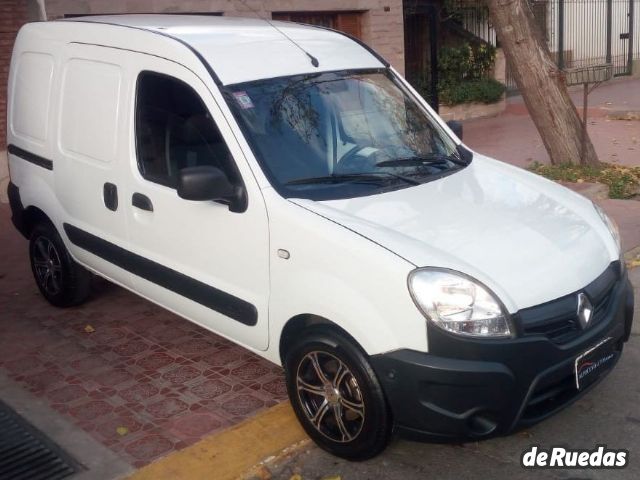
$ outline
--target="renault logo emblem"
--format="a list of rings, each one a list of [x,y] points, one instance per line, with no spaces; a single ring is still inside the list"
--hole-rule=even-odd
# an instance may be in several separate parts
[[[593,312],[593,307],[588,297],[583,293],[578,293],[578,302],[577,313],[578,319],[582,329],[585,329],[589,327]]]

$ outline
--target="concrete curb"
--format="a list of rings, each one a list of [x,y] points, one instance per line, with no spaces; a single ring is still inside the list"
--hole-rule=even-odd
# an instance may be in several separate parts
[[[640,121],[640,111],[613,111],[607,114],[607,119],[611,120],[634,121]]]
[[[238,478],[267,458],[280,454],[283,450],[304,441],[307,437],[299,423],[289,403],[283,402],[259,414],[248,420],[219,433],[209,436],[187,448],[173,453],[142,468],[129,477],[129,480],[172,480],[203,479],[230,480]]]
[[[628,268],[632,269],[640,267],[640,246],[638,246],[624,253],[624,258],[625,262]],[[640,303],[640,298],[639,301]]]

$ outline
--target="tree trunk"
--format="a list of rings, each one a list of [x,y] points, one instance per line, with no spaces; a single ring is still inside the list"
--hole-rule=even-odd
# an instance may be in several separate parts
[[[527,0],[487,0],[494,26],[517,85],[523,97],[529,112],[538,130],[553,164],[566,163],[598,164],[598,159],[594,147],[587,135],[583,153],[582,149],[582,122],[568,92],[563,75],[554,62]]]

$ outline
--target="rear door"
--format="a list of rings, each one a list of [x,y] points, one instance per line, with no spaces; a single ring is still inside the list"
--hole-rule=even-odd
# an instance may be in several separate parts
[[[68,44],[61,60],[61,74],[57,80],[61,83],[55,87],[60,93],[57,109],[57,141],[55,145],[54,171],[56,195],[64,210],[64,230],[71,243],[67,242],[72,254],[81,262],[118,283],[130,286],[130,275],[126,270],[104,258],[104,244],[114,244],[126,248],[127,240],[125,219],[126,213],[122,191],[129,154],[126,129],[129,99],[126,94],[128,87],[125,59],[119,50],[90,45]]]
[[[269,243],[267,214],[262,195],[228,124],[206,84],[191,71],[174,62],[141,54],[135,54],[135,85],[131,85],[131,117],[128,168],[128,197],[123,200],[129,226],[130,264],[136,290],[143,295],[205,327],[252,348],[263,351],[268,345]],[[179,169],[200,165],[209,165],[221,168],[236,185],[244,185],[249,203],[244,211],[234,212],[226,205],[211,201],[190,201],[179,198],[175,189]]]

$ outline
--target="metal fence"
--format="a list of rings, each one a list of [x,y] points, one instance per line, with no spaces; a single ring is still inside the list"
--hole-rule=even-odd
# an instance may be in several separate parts
[[[534,15],[548,43],[551,52],[561,69],[612,63],[615,76],[632,74],[633,60],[640,59],[640,0],[529,0]],[[482,0],[460,0],[456,3],[459,20],[464,28],[479,38],[494,45],[499,44],[486,6]],[[508,67],[506,82],[509,90],[516,90],[516,85]]]
[[[470,32],[479,38],[495,46],[497,44],[496,33],[491,23],[489,12],[484,0],[459,0],[453,3],[453,15],[460,23],[464,29]]]
[[[559,52],[558,62],[561,67],[578,67],[608,63],[612,63],[614,67],[614,75],[623,75],[630,74],[633,60],[634,26],[636,31],[640,23],[636,18],[635,7],[640,7],[640,1],[634,0],[558,0],[550,5],[556,12],[558,32],[550,46],[554,51]],[[640,54],[639,50],[636,57]]]

